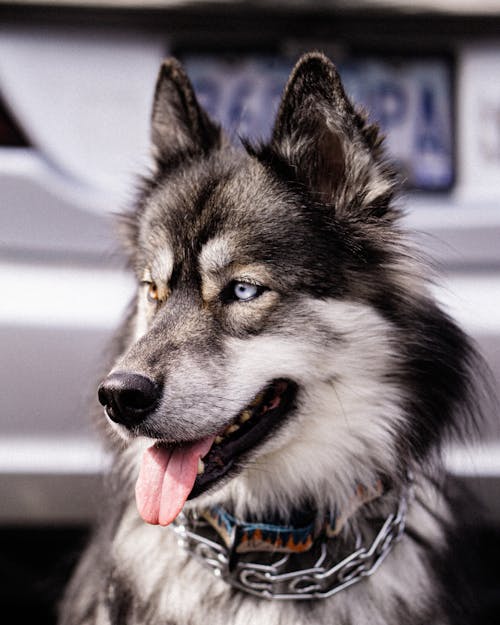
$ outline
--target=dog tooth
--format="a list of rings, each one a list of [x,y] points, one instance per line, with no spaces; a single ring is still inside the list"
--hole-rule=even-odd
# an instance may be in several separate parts
[[[222,436],[216,436],[214,440],[215,444],[219,444],[223,442],[223,440],[224,440]]]
[[[197,475],[201,475],[203,474],[205,469],[205,465],[202,459],[200,458],[198,458],[198,462]]]
[[[251,407],[254,407],[261,403],[264,398],[264,393],[259,393],[253,400],[250,404]]]
[[[229,435],[239,430],[239,426],[236,424],[230,424],[232,425],[228,426],[224,432],[225,435]]]
[[[251,418],[252,414],[250,410],[246,410],[242,412],[239,419],[240,423],[244,423],[248,421]]]

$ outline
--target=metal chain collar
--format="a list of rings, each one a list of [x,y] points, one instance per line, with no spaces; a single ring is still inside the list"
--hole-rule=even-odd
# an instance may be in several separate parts
[[[205,534],[210,532],[210,526],[207,521],[198,517],[188,517],[183,513],[177,517],[173,527],[178,537],[178,543],[206,567],[212,570],[214,575],[222,579],[232,586],[250,594],[264,599],[287,600],[306,600],[327,598],[373,574],[380,566],[404,531],[409,497],[409,492],[404,492],[400,498],[396,512],[388,516],[370,546],[360,546],[361,538],[357,538],[355,551],[338,562],[330,562],[328,547],[329,540],[323,540],[320,546],[320,553],[313,565],[308,568],[298,568],[290,570],[291,555],[287,554],[271,563],[266,564],[244,561],[240,558],[234,560],[235,554],[223,544],[207,538]]]

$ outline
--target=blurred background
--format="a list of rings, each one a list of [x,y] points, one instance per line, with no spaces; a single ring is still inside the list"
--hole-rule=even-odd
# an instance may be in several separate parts
[[[1,603],[13,609],[10,623],[54,623],[53,607],[98,510],[101,476],[107,462],[88,420],[88,403],[94,399],[101,358],[134,288],[114,237],[112,214],[129,207],[134,195],[137,175],[148,168],[148,122],[156,74],[162,58],[173,53],[184,61],[202,103],[236,138],[239,133],[266,138],[286,76],[300,53],[314,48],[326,52],[339,67],[348,92],[366,108],[387,134],[388,147],[406,179],[406,221],[443,278],[434,290],[445,307],[476,339],[492,370],[498,393],[500,376],[500,0],[420,0],[222,1],[129,0],[0,2],[0,574]],[[475,625],[498,622],[500,583],[494,556],[500,545],[500,426],[497,411],[491,406],[479,440],[469,447],[452,446],[447,452],[447,469],[454,480],[468,484],[484,508],[483,521],[474,523],[476,504],[471,504],[470,538],[474,538],[479,564],[475,576],[482,606]]]

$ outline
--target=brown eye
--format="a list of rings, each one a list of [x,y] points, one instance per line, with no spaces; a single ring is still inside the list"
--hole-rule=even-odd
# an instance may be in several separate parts
[[[150,279],[146,279],[141,282],[141,296],[144,297],[145,292],[147,300],[150,304],[161,305],[167,298],[169,294],[169,290],[167,286],[156,282]]]
[[[147,298],[149,302],[154,303],[158,303],[159,299],[159,291],[157,286],[155,282],[150,282],[149,284],[148,282],[147,293]]]

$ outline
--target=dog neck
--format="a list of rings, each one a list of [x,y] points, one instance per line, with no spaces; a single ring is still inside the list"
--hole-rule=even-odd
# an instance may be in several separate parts
[[[200,515],[213,527],[228,549],[237,553],[265,552],[282,553],[302,553],[311,549],[316,540],[322,537],[331,538],[339,536],[348,521],[360,507],[381,497],[386,489],[381,479],[377,479],[372,485],[366,486],[359,484],[343,510],[332,510],[321,516],[309,507],[293,510],[287,523],[277,523],[274,515],[270,515],[267,519],[242,520],[235,517],[222,506],[216,506],[200,511]]]
[[[355,530],[353,519],[361,509],[378,500],[382,500],[387,492],[381,479],[370,486],[359,485],[345,510],[329,512],[326,516],[313,515],[310,510],[301,510],[297,518],[310,519],[305,523],[281,525],[271,522],[238,519],[220,506],[180,515],[174,525],[181,546],[219,577],[235,588],[266,599],[315,599],[329,597],[376,571],[404,530],[406,513],[411,487],[411,479],[401,492],[394,510],[383,519],[376,517],[370,530],[371,544],[363,533]]]

